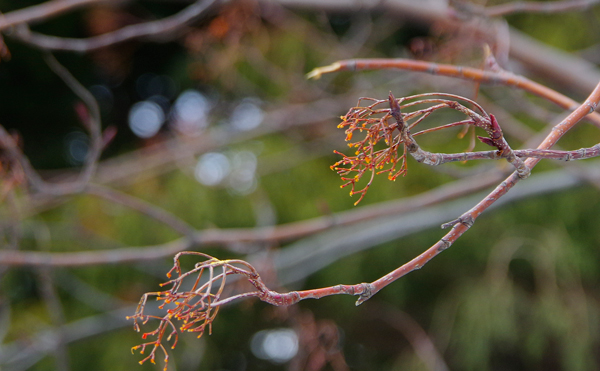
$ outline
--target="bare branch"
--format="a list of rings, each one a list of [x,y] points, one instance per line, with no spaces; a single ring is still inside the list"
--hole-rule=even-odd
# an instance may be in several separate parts
[[[424,61],[405,59],[354,59],[338,61],[330,65],[316,68],[307,74],[307,78],[320,78],[323,74],[341,71],[386,70],[403,70],[428,73],[434,75],[446,76],[474,81],[485,84],[513,86],[543,98],[563,108],[571,111],[579,107],[579,103],[556,91],[533,81],[525,77],[503,70],[499,72],[485,70],[469,67],[440,64]],[[594,112],[585,119],[592,121],[596,126],[600,126],[600,114]]]
[[[45,59],[48,65],[85,104],[89,110],[89,114],[83,114],[84,125],[90,135],[90,149],[86,157],[84,167],[79,176],[78,182],[83,185],[88,183],[96,171],[98,161],[100,157],[103,147],[100,110],[97,102],[93,95],[75,79],[73,75],[63,66],[60,64],[52,54],[46,52]]]
[[[84,53],[104,47],[127,41],[141,38],[162,36],[163,38],[183,28],[203,14],[212,4],[219,0],[199,0],[178,13],[160,20],[147,22],[124,27],[118,30],[97,36],[84,39],[65,38],[45,35],[31,31],[26,24],[21,24],[17,25],[14,32],[10,36],[30,45],[34,46],[47,50],[53,50],[72,51]]]
[[[599,0],[566,0],[562,1],[542,2],[518,1],[487,7],[482,10],[482,14],[491,17],[503,16],[516,13],[552,13],[583,10],[599,3]]]
[[[47,1],[41,4],[10,12],[0,16],[0,32],[14,26],[25,23],[30,24],[41,21],[46,19],[78,8],[86,5],[109,1],[107,0],[63,0],[59,1]]]
[[[140,199],[126,194],[113,189],[92,184],[89,184],[85,190],[86,193],[109,200],[116,203],[136,210],[143,214],[153,218],[166,225],[185,236],[192,236],[196,230],[186,222],[165,210]]]
[[[453,226],[451,230],[435,244],[414,259],[375,281],[371,284],[373,294],[397,279],[416,269],[420,269],[425,264],[434,257],[451,246],[456,240],[472,226],[474,222],[482,213],[510,190],[521,178],[516,171],[501,183],[485,198],[472,208],[454,221],[443,225],[447,227]],[[551,132],[538,147],[538,149],[548,149],[553,145],[568,131],[586,116],[594,112],[600,101],[600,82],[584,103],[577,108],[566,118],[553,128]],[[530,170],[542,159],[536,158],[531,158],[524,163]],[[360,297],[359,304],[369,299]]]
[[[29,185],[37,192],[48,195],[56,196],[77,193],[81,192],[85,186],[90,180],[95,172],[102,148],[101,124],[99,107],[93,96],[51,55],[47,54],[45,59],[49,66],[79,98],[83,100],[89,110],[89,115],[86,111],[84,115],[84,125],[90,134],[90,149],[87,155],[83,169],[79,174],[77,178],[67,182],[51,183],[46,181],[38,174],[11,135],[0,125],[0,146],[7,150],[13,163],[21,167]]]

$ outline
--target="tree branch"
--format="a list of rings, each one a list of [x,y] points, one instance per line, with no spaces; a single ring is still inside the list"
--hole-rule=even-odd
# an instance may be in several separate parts
[[[66,38],[45,35],[31,31],[26,23],[18,24],[13,32],[10,36],[17,39],[22,42],[46,50],[52,50],[71,51],[83,53],[119,43],[140,38],[161,36],[178,31],[200,16],[212,5],[219,0],[199,0],[178,13],[160,20],[147,22],[124,27],[118,30],[97,36],[84,39]]]
[[[513,86],[545,99],[564,109],[572,111],[580,106],[577,102],[558,92],[522,76],[503,70],[499,72],[485,70],[469,67],[440,64],[424,61],[405,59],[397,59],[351,59],[338,61],[330,65],[316,68],[307,74],[307,78],[319,78],[324,74],[340,71],[389,70],[402,70],[427,73],[434,75],[446,76],[473,81],[484,84]],[[594,112],[586,118],[600,128],[600,113]]]
[[[48,1],[44,3],[13,11],[0,16],[0,31],[3,31],[11,27],[24,23],[31,24],[48,19],[49,18],[87,5],[97,3],[106,2],[109,0],[63,0],[57,1]]]
[[[501,183],[486,197],[471,209],[454,221],[443,225],[443,229],[452,226],[451,230],[435,244],[414,259],[375,281],[371,283],[371,292],[374,294],[386,286],[410,272],[421,267],[434,257],[451,246],[456,240],[472,226],[474,222],[482,213],[510,190],[521,178],[516,171]],[[545,150],[551,147],[567,132],[586,116],[594,112],[600,101],[600,82],[584,103],[576,109],[566,118],[553,128],[551,132],[538,147],[538,149]],[[530,158],[524,163],[529,169],[533,169],[541,159],[537,158]],[[370,297],[361,297],[357,304],[362,303]]]

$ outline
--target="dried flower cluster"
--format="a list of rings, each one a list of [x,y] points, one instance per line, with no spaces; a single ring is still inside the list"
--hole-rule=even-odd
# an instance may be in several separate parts
[[[156,351],[160,348],[165,355],[164,362],[166,371],[169,357],[163,343],[166,333],[170,332],[166,338],[167,342],[174,338],[171,348],[175,348],[178,338],[178,330],[173,320],[181,322],[179,328],[180,332],[190,332],[197,333],[199,339],[207,329],[210,335],[213,320],[214,320],[223,301],[220,300],[226,281],[227,276],[245,271],[232,265],[239,262],[235,260],[220,260],[205,254],[197,252],[183,252],[175,255],[173,268],[166,274],[169,279],[174,272],[178,276],[160,285],[173,285],[169,290],[144,294],[140,301],[135,314],[127,319],[134,319],[134,329],[139,332],[140,328],[139,323],[145,324],[151,319],[157,319],[161,322],[156,330],[143,333],[142,340],[154,336],[155,340],[132,347],[132,352],[139,349],[142,355],[147,347],[152,347],[150,354],[138,363],[142,364],[148,360],[155,364]],[[179,258],[183,255],[198,255],[208,259],[198,263],[189,271],[182,273]],[[149,296],[155,296],[156,300],[162,302],[158,308],[162,310],[166,308],[166,315],[162,316],[151,315],[143,313]],[[194,278],[193,285],[189,288],[181,288],[185,280],[187,284]]]
[[[473,101],[456,95],[440,93],[427,93],[395,99],[391,93],[388,99],[360,98],[357,105],[351,108],[346,115],[341,117],[342,121],[337,128],[345,128],[346,138],[349,147],[354,149],[354,154],[349,156],[337,151],[343,158],[332,165],[331,169],[337,172],[345,183],[341,187],[351,186],[350,195],[360,194],[360,198],[356,201],[355,206],[363,199],[376,174],[388,173],[388,180],[395,180],[398,176],[407,174],[407,153],[411,154],[417,161],[432,165],[438,165],[446,162],[471,159],[465,154],[449,154],[433,153],[422,150],[414,139],[415,136],[457,126],[470,125],[484,129],[489,137],[478,137],[482,142],[499,149],[497,158],[505,158],[524,174],[528,171],[523,168],[522,161],[515,157],[505,140],[501,130],[494,117],[486,113],[480,105]],[[453,109],[464,114],[466,119],[411,133],[414,128],[434,112],[446,108]],[[357,184],[365,174],[371,174],[365,187],[357,190]],[[473,110],[456,101],[461,100],[471,105]],[[351,142],[357,133],[362,136],[360,140]],[[366,106],[360,106],[363,101],[373,102]],[[426,108],[418,108],[425,104]],[[385,104],[389,107],[380,107]]]
[[[406,148],[403,149],[402,155],[399,155],[399,148],[402,143],[400,136],[394,134],[397,124],[388,123],[391,117],[389,108],[376,108],[381,104],[387,101],[370,98],[360,98],[356,107],[351,108],[345,116],[341,116],[342,121],[337,128],[345,128],[346,138],[349,148],[355,148],[354,156],[349,156],[337,151],[333,152],[344,157],[330,167],[336,171],[346,183],[340,187],[351,186],[350,195],[362,194],[356,204],[362,200],[373,180],[375,174],[388,173],[388,179],[394,180],[400,175],[406,174]],[[360,190],[356,190],[356,184],[367,172],[370,172],[370,178],[367,185]],[[361,133],[365,132],[364,138],[356,142],[350,142],[357,131]],[[365,107],[360,106],[361,101],[373,101],[373,103]],[[385,142],[386,147],[377,150],[378,143]],[[399,170],[395,169],[400,162]],[[355,172],[355,176],[347,176]]]

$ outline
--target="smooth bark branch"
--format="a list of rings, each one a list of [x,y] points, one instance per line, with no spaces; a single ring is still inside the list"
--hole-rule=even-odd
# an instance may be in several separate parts
[[[533,81],[525,77],[517,75],[507,71],[495,72],[469,67],[434,63],[430,62],[398,58],[400,59],[357,59],[341,60],[327,66],[316,68],[307,74],[307,78],[320,78],[323,74],[342,71],[385,70],[404,70],[458,78],[485,84],[513,86],[543,98],[567,110],[573,110],[579,107],[579,103],[564,95],[554,90]],[[600,128],[600,114],[595,112],[586,118]]]
[[[600,143],[593,146],[570,151],[550,150],[534,149],[514,150],[513,152],[516,157],[528,159],[526,158],[550,159],[562,161],[570,161],[593,158],[600,156]],[[452,153],[435,153],[433,154],[439,156],[439,160],[433,165],[439,165],[451,162],[461,162],[475,160],[495,160],[503,158],[498,151],[491,151]]]

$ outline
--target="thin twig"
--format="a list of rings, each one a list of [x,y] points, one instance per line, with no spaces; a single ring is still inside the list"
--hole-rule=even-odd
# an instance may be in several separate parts
[[[316,68],[307,74],[307,78],[320,78],[323,74],[342,71],[385,70],[402,70],[427,73],[435,75],[446,76],[479,82],[485,84],[513,86],[543,98],[567,110],[573,110],[579,107],[579,103],[564,95],[554,90],[533,81],[525,77],[517,75],[507,71],[495,72],[470,67],[441,64],[423,61],[398,58],[400,59],[352,59],[339,61],[327,66]],[[585,118],[600,127],[600,113],[594,112]]]
[[[75,78],[66,68],[59,63],[53,55],[49,53],[45,53],[44,58],[51,70],[59,76],[65,83],[85,104],[89,110],[88,117],[84,117],[84,125],[90,135],[90,149],[86,156],[84,167],[80,174],[78,182],[82,185],[87,184],[96,171],[98,161],[100,157],[103,147],[100,110],[97,102],[93,95],[82,85]]]
[[[0,125],[0,146],[6,150],[14,164],[21,167],[30,187],[41,194],[56,196],[71,194],[81,192],[93,176],[96,170],[98,160],[102,150],[102,137],[101,130],[100,111],[97,103],[92,94],[88,91],[50,54],[46,54],[45,59],[52,71],[56,73],[75,94],[85,103],[89,110],[89,114],[86,114],[84,120],[84,126],[90,134],[90,149],[87,155],[83,168],[77,178],[67,182],[51,183],[43,179],[32,166],[29,160],[23,153],[13,137]]]

